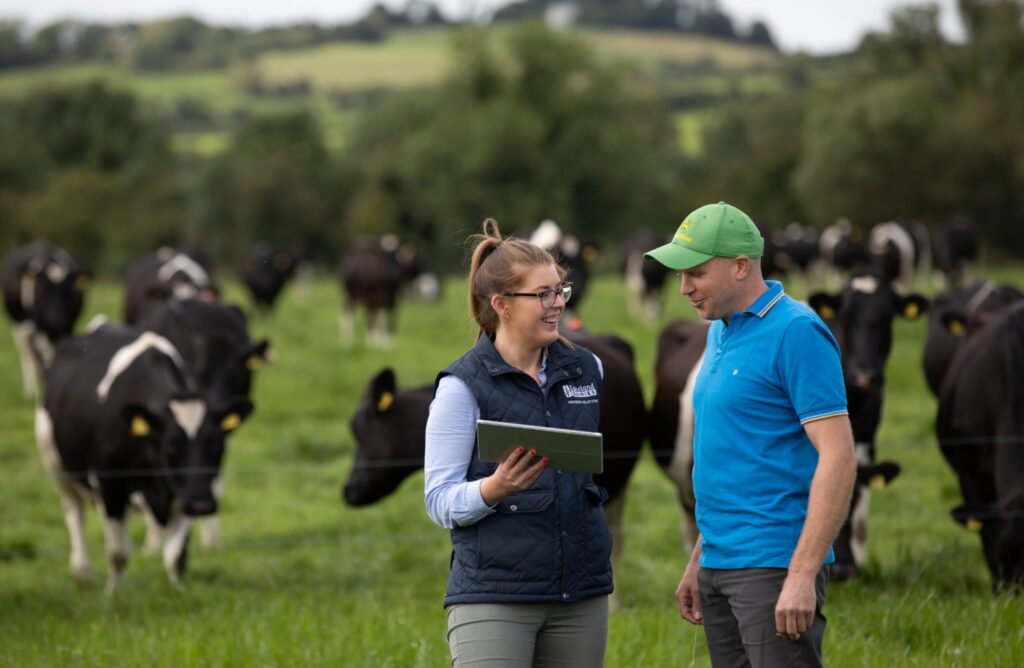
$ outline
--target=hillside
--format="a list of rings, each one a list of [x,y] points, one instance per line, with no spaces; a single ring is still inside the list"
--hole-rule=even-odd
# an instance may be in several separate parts
[[[91,63],[53,65],[0,71],[0,100],[18,97],[35,87],[78,83],[98,79],[134,92],[152,112],[163,118],[174,130],[174,146],[180,151],[207,154],[219,150],[236,121],[246,116],[304,106],[312,109],[323,125],[328,145],[334,149],[343,147],[353,114],[388,93],[437,84],[451,64],[451,41],[458,28],[400,29],[382,42],[346,42],[301,49],[269,51],[247,61],[236,61],[224,68],[162,72],[140,72],[124,67]],[[778,88],[782,56],[770,49],[690,35],[623,30],[574,30],[576,35],[603,57],[629,62],[654,81],[671,106],[691,114],[681,117],[680,123],[691,129],[699,116],[692,110],[712,104],[717,99]],[[489,38],[500,43],[508,28],[489,29]],[[692,138],[683,144],[692,148]]]

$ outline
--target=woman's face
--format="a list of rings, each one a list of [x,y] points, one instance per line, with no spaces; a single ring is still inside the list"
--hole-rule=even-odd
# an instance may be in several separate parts
[[[501,317],[499,327],[514,340],[529,347],[542,348],[557,340],[559,320],[565,308],[565,302],[561,295],[557,293],[551,306],[546,308],[537,296],[503,296],[504,302],[508,318]],[[510,292],[525,293],[538,293],[548,290],[558,290],[562,285],[555,264],[532,266],[525,274],[521,282]]]

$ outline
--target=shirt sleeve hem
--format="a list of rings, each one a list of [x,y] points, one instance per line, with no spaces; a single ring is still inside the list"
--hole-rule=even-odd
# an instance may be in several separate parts
[[[830,411],[805,417],[800,420],[800,424],[804,425],[810,422],[841,415],[848,415],[848,410],[845,408],[842,409]]]

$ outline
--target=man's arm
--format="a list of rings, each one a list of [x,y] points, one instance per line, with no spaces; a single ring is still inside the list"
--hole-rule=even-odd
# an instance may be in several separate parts
[[[819,456],[810,491],[807,516],[776,607],[776,621],[778,633],[793,640],[812,624],[816,605],[814,582],[826,555],[847,516],[856,474],[856,467],[850,422],[847,415],[838,415],[804,423],[804,428]]]
[[[699,562],[701,551],[701,537],[699,534],[686,568],[676,591],[675,595],[681,616],[688,622],[699,625],[703,623],[697,576],[700,567]]]

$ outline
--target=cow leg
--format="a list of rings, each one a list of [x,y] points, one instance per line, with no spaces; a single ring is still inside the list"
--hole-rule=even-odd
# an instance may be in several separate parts
[[[354,310],[350,305],[345,304],[339,316],[339,334],[342,347],[349,347],[353,344],[355,336],[355,317]]]
[[[40,405],[36,411],[35,429],[37,446],[44,469],[49,473],[59,490],[65,522],[68,529],[71,543],[70,568],[73,576],[78,580],[83,581],[91,579],[91,565],[86,545],[84,526],[84,500],[83,495],[65,474],[54,439],[52,421],[48,412]]]
[[[629,315],[634,318],[644,315],[643,311],[648,309],[642,309],[640,305],[647,306],[647,301],[642,271],[643,256],[639,253],[632,252],[628,255],[625,273],[625,278],[627,301],[627,307]]]
[[[163,554],[164,565],[171,583],[178,587],[182,585],[181,579],[184,575],[187,564],[187,549],[191,526],[191,519],[179,513],[169,524],[165,534],[166,539],[164,543]]]
[[[200,543],[203,548],[213,548],[220,547],[222,543],[219,525],[218,515],[203,517],[200,521]],[[215,498],[219,501],[222,495],[224,483],[222,475],[217,475],[212,482],[211,486]]]
[[[36,355],[32,348],[32,342],[35,331],[34,323],[28,321],[19,323],[12,329],[12,333],[18,353],[20,362],[24,396],[33,398],[38,390],[41,371],[38,367]]]
[[[73,577],[80,582],[91,580],[92,576],[91,564],[86,545],[84,523],[85,506],[82,496],[68,484],[67,488],[61,486],[61,500],[65,523],[68,529],[71,543],[70,562],[70,569]]]
[[[131,497],[131,501],[141,512],[147,528],[142,551],[145,554],[155,554],[159,552],[162,541],[162,528],[156,519],[144,497],[141,493],[133,493]]]
[[[55,348],[53,344],[45,334],[36,331],[33,340],[33,346],[38,355],[38,361],[42,364],[37,368],[41,378],[42,370],[48,368],[52,364],[55,354]]]
[[[850,545],[856,570],[863,569],[867,563],[867,526],[870,497],[870,486],[856,482],[859,486],[858,500],[851,510],[850,519],[851,528],[850,537]],[[856,443],[855,452],[858,464],[864,466],[870,466],[873,462],[873,445],[866,443]]]
[[[104,529],[108,567],[108,576],[106,588],[107,594],[113,594],[120,583],[131,552],[131,545],[127,529],[126,508],[121,508],[122,517],[111,516],[103,503],[100,503],[100,512]]]
[[[623,522],[623,514],[627,490],[623,488],[615,497],[607,501],[603,507],[612,538],[612,549],[611,558],[613,577],[619,572],[618,565],[620,561],[624,541]],[[616,611],[619,607],[618,587],[614,586],[609,606]]]

